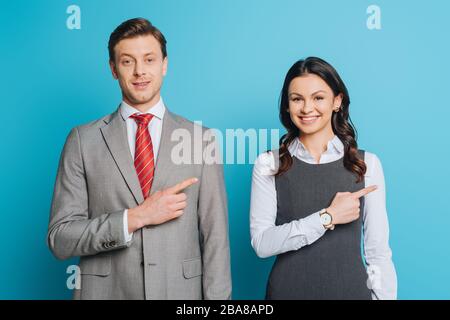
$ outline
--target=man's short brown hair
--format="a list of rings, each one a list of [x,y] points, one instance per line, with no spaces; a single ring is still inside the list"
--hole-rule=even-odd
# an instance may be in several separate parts
[[[161,49],[163,58],[167,57],[166,44],[166,40],[164,36],[159,29],[152,25],[151,22],[146,19],[142,18],[133,18],[122,23],[111,33],[108,44],[109,59],[114,62],[115,60],[115,54],[114,49],[118,42],[122,40],[146,35],[152,35],[160,44]]]

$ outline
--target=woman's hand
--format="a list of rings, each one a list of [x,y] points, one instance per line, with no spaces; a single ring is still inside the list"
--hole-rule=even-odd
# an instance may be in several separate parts
[[[360,215],[360,198],[376,190],[377,186],[373,185],[354,192],[337,192],[330,206],[326,210],[332,217],[332,221],[333,225],[342,224],[346,224],[358,219]]]

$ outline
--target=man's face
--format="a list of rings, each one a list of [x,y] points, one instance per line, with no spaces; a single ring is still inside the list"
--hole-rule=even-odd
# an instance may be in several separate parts
[[[163,59],[161,48],[159,42],[151,35],[146,35],[122,40],[118,42],[114,49],[115,53],[115,61],[110,61],[111,70],[114,78],[119,80],[119,84],[121,88],[124,101],[134,107],[139,107],[146,109],[157,103],[160,97],[160,91],[163,79],[167,71],[167,57]]]

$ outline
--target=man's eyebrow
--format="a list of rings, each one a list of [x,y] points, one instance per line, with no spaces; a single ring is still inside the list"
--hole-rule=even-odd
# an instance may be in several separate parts
[[[126,53],[122,53],[118,56],[121,57],[125,56],[134,57],[130,54]]]
[[[118,56],[120,57],[127,56],[133,58],[135,57],[131,54],[127,53],[122,53]],[[145,53],[144,56],[153,56],[156,54],[153,52],[147,52],[149,53]]]

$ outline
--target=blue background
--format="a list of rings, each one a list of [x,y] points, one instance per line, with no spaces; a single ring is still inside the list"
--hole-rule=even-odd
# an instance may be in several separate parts
[[[0,238],[2,249],[0,265],[0,299],[67,299],[73,294],[66,288],[66,267],[77,260],[57,261],[46,247],[46,234],[50,204],[59,156],[67,134],[72,127],[98,118],[115,110],[121,99],[120,91],[108,68],[107,41],[110,33],[121,21],[142,15],[160,28],[168,40],[169,70],[163,89],[164,100],[172,111],[225,132],[225,128],[281,128],[278,118],[277,103],[285,73],[295,60],[312,55],[324,58],[337,68],[350,91],[352,117],[359,133],[359,146],[379,155],[385,171],[393,257],[398,275],[399,299],[450,299],[450,239],[447,183],[450,179],[448,160],[450,156],[448,139],[450,52],[448,37],[449,1],[250,1],[226,0],[184,1],[0,1],[1,127],[2,145],[0,194],[2,199]],[[257,258],[249,243],[249,201],[252,165],[225,165],[229,203],[234,299],[263,299],[267,276],[273,260]],[[372,4],[381,6],[382,30],[368,30],[366,8]],[[67,8],[71,3],[81,7],[81,30],[70,30],[66,28]]]

